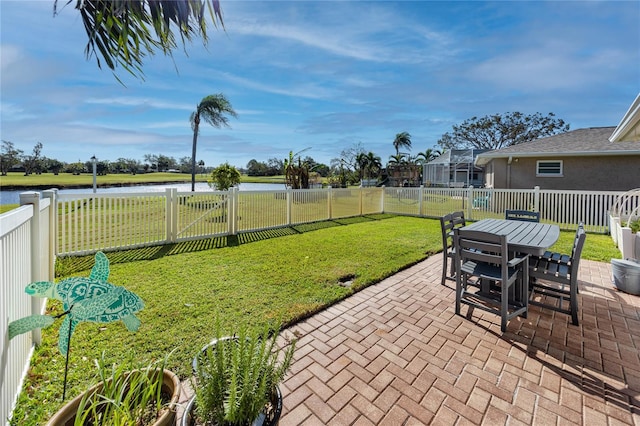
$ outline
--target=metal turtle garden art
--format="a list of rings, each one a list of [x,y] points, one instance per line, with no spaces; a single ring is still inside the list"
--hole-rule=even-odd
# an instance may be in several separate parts
[[[57,283],[44,281],[31,283],[25,288],[25,292],[34,297],[45,297],[60,300],[63,304],[64,313],[56,316],[44,315],[33,315],[16,320],[9,324],[9,339],[37,328],[44,328],[52,324],[57,317],[65,317],[59,331],[59,337],[58,346],[61,354],[68,356],[69,344],[72,332],[80,322],[86,322],[107,323],[122,320],[129,331],[137,331],[140,325],[140,320],[134,315],[144,307],[144,303],[140,297],[121,286],[117,286],[107,282],[109,275],[109,260],[103,252],[97,252],[95,256],[95,263],[88,278],[82,277],[74,277],[65,279]]]

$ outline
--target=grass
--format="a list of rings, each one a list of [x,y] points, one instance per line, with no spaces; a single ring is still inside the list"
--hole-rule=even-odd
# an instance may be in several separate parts
[[[19,189],[24,188],[44,188],[93,187],[93,176],[90,172],[79,175],[64,173],[56,175],[52,173],[34,174],[27,176],[20,172],[12,172],[0,178],[0,185],[5,188]],[[110,174],[97,176],[96,182],[99,187],[118,185],[137,185],[153,183],[182,182],[191,182],[191,174],[155,172],[135,175],[127,174]],[[241,182],[254,183],[284,183],[284,176],[257,177],[242,175]],[[206,182],[209,174],[196,174],[196,182]]]
[[[109,281],[137,293],[145,302],[145,307],[138,315],[142,322],[139,332],[129,333],[121,322],[106,324],[83,323],[78,326],[71,340],[68,398],[77,395],[95,381],[93,363],[105,351],[108,362],[119,363],[132,357],[143,363],[159,360],[175,349],[168,362],[170,368],[184,378],[190,376],[190,359],[212,338],[216,314],[221,318],[223,330],[230,333],[240,324],[256,327],[266,324],[291,324],[399,271],[441,250],[440,226],[437,220],[412,217],[377,215],[293,227],[165,246],[110,253],[111,271]],[[58,329],[62,320],[56,320],[54,325],[43,331],[43,342],[36,350],[11,424],[30,425],[41,424],[63,405],[61,401],[64,361],[57,348]],[[609,262],[609,258],[621,256],[609,236],[588,234],[583,258]],[[62,258],[56,265],[59,276],[88,276],[94,257]],[[564,231],[554,250],[570,252],[574,233]],[[50,300],[48,310],[52,316],[61,312],[61,303]],[[353,278],[353,286],[349,288],[338,284]]]

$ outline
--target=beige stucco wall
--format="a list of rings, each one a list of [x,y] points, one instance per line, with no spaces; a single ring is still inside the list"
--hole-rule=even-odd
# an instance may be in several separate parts
[[[563,177],[536,177],[536,163],[540,158],[514,158],[509,166],[506,159],[493,159],[487,169],[487,183],[492,182],[494,188],[522,189],[537,186],[543,189],[592,190],[604,191],[609,190],[628,190],[640,187],[640,156],[622,156],[566,157],[546,158],[542,160],[563,160]]]

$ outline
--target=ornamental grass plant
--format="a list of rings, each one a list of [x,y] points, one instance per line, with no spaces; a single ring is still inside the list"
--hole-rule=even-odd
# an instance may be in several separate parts
[[[268,325],[261,328],[248,329],[247,325],[241,325],[235,336],[224,336],[218,322],[216,322],[215,340],[206,346],[193,360],[194,374],[192,382],[196,400],[194,413],[186,413],[198,421],[191,424],[240,426],[251,424],[261,414],[267,417],[274,414],[276,409],[272,400],[277,394],[276,388],[289,369],[293,356],[296,340],[286,342],[284,348],[278,348],[277,343],[279,328],[272,331]]]
[[[94,360],[97,370],[98,383],[84,394],[78,406],[73,426],[93,425],[112,426],[137,426],[152,425],[163,415],[171,414],[170,419],[176,418],[174,413],[168,413],[175,410],[174,402],[163,386],[166,357],[161,363],[153,362],[144,367],[132,360],[128,362],[119,364],[108,364],[104,351],[99,359]],[[178,385],[177,394],[179,395],[180,389]]]

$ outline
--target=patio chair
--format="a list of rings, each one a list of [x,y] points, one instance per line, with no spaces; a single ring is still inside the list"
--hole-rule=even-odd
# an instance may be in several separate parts
[[[531,256],[529,275],[531,279],[529,284],[530,290],[530,304],[567,314],[571,316],[573,325],[578,325],[578,284],[577,279],[580,260],[586,236],[583,225],[579,225],[575,238],[571,255],[560,254],[547,251],[543,256]],[[548,303],[551,298],[553,303]],[[540,296],[539,301],[536,296]]]
[[[453,244],[453,229],[461,227],[466,225],[463,211],[458,211],[446,215],[440,218],[443,247],[443,263],[441,285],[445,285],[446,279],[455,279],[455,264],[454,260],[455,256],[455,250]],[[447,274],[447,270],[450,266],[450,271],[448,276]]]
[[[501,332],[506,331],[508,321],[516,316],[526,317],[528,308],[528,255],[515,255],[508,250],[507,237],[486,232],[458,229],[454,229],[454,241],[456,249],[456,266],[458,273],[456,277],[456,314],[460,315],[461,304],[465,303],[472,307],[495,313],[501,317]]]
[[[514,220],[530,222],[540,222],[540,213],[526,210],[505,210],[505,219],[510,220]]]
[[[480,209],[480,208],[487,209],[488,209],[490,200],[490,193],[488,193],[484,196],[474,198],[472,204],[473,208]]]

